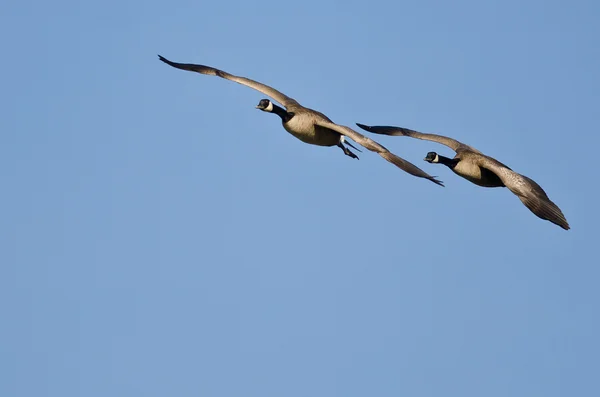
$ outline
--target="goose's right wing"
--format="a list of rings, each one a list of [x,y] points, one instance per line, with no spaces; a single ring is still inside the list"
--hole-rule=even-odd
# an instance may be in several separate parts
[[[447,146],[454,150],[455,152],[462,148],[465,148],[476,153],[482,153],[477,150],[452,138],[434,134],[424,133],[401,127],[387,126],[368,126],[360,123],[356,123],[360,128],[373,133],[392,136],[406,136],[418,139],[436,142]]]
[[[275,89],[259,82],[240,76],[236,76],[218,69],[208,66],[196,64],[186,64],[173,62],[159,55],[158,54],[160,60],[173,67],[183,70],[195,72],[207,75],[217,76],[252,88],[272,98],[286,107],[295,105],[299,105],[297,101],[287,96]]]
[[[314,123],[320,126],[337,132],[349,138],[369,150],[377,153],[385,159],[411,175],[427,179],[441,186],[444,186],[442,181],[437,180],[435,177],[431,176],[413,164],[392,153],[386,148],[375,141],[345,126],[323,120],[319,120]]]

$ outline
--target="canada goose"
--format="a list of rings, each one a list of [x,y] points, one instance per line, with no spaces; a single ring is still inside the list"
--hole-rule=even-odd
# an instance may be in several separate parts
[[[566,230],[570,229],[568,222],[559,208],[548,197],[545,191],[533,180],[512,170],[507,166],[496,160],[467,145],[448,137],[433,134],[423,133],[401,127],[381,126],[368,126],[357,123],[360,128],[373,133],[394,136],[406,136],[418,139],[433,141],[448,146],[456,152],[455,157],[451,159],[440,155],[435,152],[429,152],[424,160],[430,163],[440,163],[445,165],[458,175],[477,185],[484,187],[506,187],[517,196],[530,211],[540,218],[550,221]]]
[[[343,144],[359,150],[344,140],[346,136],[369,150],[377,153],[382,157],[408,173],[418,177],[425,178],[439,185],[443,186],[442,182],[429,175],[413,164],[397,156],[381,145],[369,138],[347,127],[334,123],[326,116],[319,112],[300,105],[297,101],[266,85],[244,77],[236,76],[209,66],[194,64],[187,64],[172,62],[159,55],[160,60],[173,67],[180,69],[223,78],[252,88],[272,98],[283,105],[284,109],[267,99],[261,99],[256,108],[263,111],[277,114],[282,120],[283,127],[291,134],[305,143],[322,146],[339,146],[345,154],[353,158],[359,158]]]

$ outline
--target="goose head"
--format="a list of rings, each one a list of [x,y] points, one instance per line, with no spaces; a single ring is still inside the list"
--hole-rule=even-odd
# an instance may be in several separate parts
[[[261,99],[257,106],[255,107],[258,109],[267,112],[272,112],[273,110],[273,103],[268,99]]]
[[[424,157],[424,161],[426,161],[430,163],[438,163],[439,161],[439,157],[437,153],[435,152],[428,152],[425,158]]]

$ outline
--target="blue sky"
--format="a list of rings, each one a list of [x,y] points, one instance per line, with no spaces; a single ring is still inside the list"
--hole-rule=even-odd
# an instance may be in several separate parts
[[[598,44],[600,5],[593,1],[309,2],[73,2],[5,2],[0,5],[1,80],[0,167],[3,183],[0,217],[0,396],[400,396],[598,396],[599,342],[597,167],[600,51]],[[423,159],[428,150],[451,156],[451,150],[433,143],[397,137],[376,137],[384,146],[446,182],[445,189],[402,172],[373,153],[364,151],[359,162],[344,156],[339,149],[305,145],[284,131],[278,118],[253,108],[264,95],[225,80],[172,69],[157,60],[157,53],[175,61],[203,63],[270,84],[342,124],[389,124],[448,135],[478,148],[540,183],[565,214],[573,230],[565,231],[532,215],[508,189],[482,189]]]

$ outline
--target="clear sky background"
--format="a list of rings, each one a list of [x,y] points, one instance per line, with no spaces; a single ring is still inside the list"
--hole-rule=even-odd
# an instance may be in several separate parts
[[[596,1],[259,1],[99,1],[9,2],[0,4],[0,139],[1,206],[0,215],[0,396],[142,396],[379,396],[542,397],[599,395],[600,351],[597,160],[600,101],[600,4]],[[158,61],[157,53],[179,62],[203,63],[270,84],[342,124],[391,124],[452,136],[479,149],[539,182],[564,212],[573,230],[565,231],[532,215],[508,189],[480,189],[442,167],[422,161],[428,150],[451,156],[453,151],[438,144],[399,137],[376,137],[382,144],[446,182],[445,189],[402,172],[373,153],[363,152],[360,161],[349,159],[339,149],[308,146],[286,133],[278,118],[253,108],[264,95],[226,80],[176,70]]]

